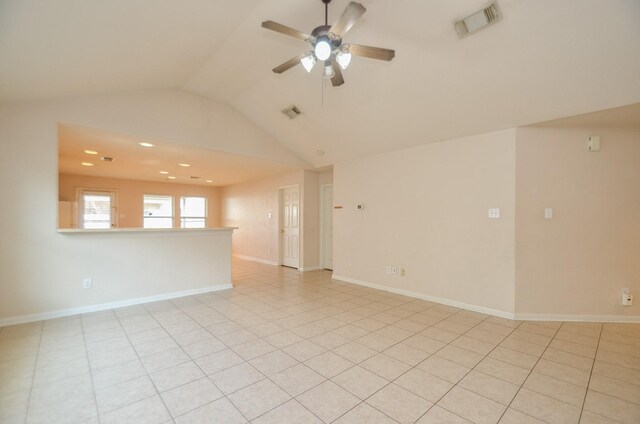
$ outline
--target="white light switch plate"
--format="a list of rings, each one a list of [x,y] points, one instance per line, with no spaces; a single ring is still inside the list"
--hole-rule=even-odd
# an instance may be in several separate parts
[[[488,209],[488,218],[495,219],[501,218],[500,217],[500,209],[498,208],[492,208]]]
[[[551,208],[545,208],[544,214],[544,218],[547,219],[552,219],[553,217],[553,209]]]

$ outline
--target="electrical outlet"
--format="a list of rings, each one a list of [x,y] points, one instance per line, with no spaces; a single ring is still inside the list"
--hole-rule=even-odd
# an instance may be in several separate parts
[[[500,217],[500,209],[498,208],[492,208],[488,209],[488,218],[495,219],[499,219]]]
[[[90,278],[87,278],[83,279],[83,287],[84,289],[88,289],[92,288],[92,279]]]
[[[386,266],[386,272],[387,274],[391,274],[391,266]]]
[[[400,271],[400,276],[404,277],[405,275],[406,277],[406,270],[405,268],[401,268]]]
[[[622,293],[621,304],[624,306],[632,306],[633,304],[633,294],[630,294],[630,292],[628,288],[624,288],[623,290],[622,288]]]
[[[396,275],[397,273],[397,268],[396,266],[392,266],[391,269],[391,274]]]

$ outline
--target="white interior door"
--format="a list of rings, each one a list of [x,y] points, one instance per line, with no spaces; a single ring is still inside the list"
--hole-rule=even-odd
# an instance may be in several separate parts
[[[323,185],[322,192],[322,212],[321,216],[322,222],[322,268],[332,270],[333,268],[332,264],[333,228],[333,187],[331,184]]]
[[[292,187],[290,188],[285,188],[281,190],[281,237],[280,244],[281,248],[282,264],[285,266],[299,268],[299,240],[300,224],[299,191],[298,187]]]

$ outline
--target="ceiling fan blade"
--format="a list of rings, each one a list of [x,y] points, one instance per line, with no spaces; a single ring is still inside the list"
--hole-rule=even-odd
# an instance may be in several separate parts
[[[379,60],[390,61],[395,57],[395,51],[390,49],[358,45],[354,44],[349,44],[345,46],[352,55],[357,56],[366,57]]]
[[[313,40],[313,37],[310,35],[294,29],[281,24],[277,23],[273,21],[262,21],[262,27],[267,29],[305,41]]]
[[[335,75],[331,78],[331,82],[333,87],[337,87],[343,84],[344,84],[344,80],[340,66],[337,63],[334,58],[334,60],[332,60],[332,67]]]
[[[293,58],[274,68],[273,67],[273,72],[276,73],[280,74],[288,70],[301,63],[301,59],[308,53],[301,53],[301,54]]]
[[[337,38],[342,38],[343,35],[350,30],[355,23],[366,11],[366,10],[362,4],[355,2],[350,2],[345,9],[342,15],[338,20],[331,28],[328,32]]]

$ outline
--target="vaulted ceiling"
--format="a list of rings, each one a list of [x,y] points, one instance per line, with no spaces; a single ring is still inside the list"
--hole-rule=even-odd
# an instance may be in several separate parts
[[[320,0],[115,0],[52,0],[1,0],[0,5],[0,102],[124,91],[181,88],[231,105],[308,162],[318,167],[343,160],[461,136],[518,126],[640,102],[640,2],[636,0],[498,0],[503,20],[465,39],[458,39],[452,22],[486,6],[487,0],[360,0],[368,11],[345,37],[345,41],[396,49],[396,58],[389,63],[356,57],[344,74],[346,82],[341,88],[324,87],[320,68],[308,74],[299,66],[281,75],[272,74],[271,68],[310,48],[303,42],[260,28],[261,21],[271,20],[308,32],[322,23],[324,10]],[[348,1],[333,0],[328,11],[330,24],[338,18]],[[286,118],[279,111],[295,103],[304,113],[293,121]]]

